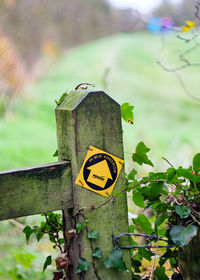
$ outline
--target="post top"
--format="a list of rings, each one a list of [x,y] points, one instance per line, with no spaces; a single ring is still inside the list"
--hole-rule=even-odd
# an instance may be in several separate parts
[[[69,93],[64,99],[62,103],[57,106],[56,110],[67,110],[72,111],[76,109],[85,99],[92,95],[100,96],[100,95],[105,97],[105,99],[107,99],[113,102],[114,104],[115,102],[118,107],[120,105],[113,99],[103,91],[97,91],[79,90],[75,90],[70,92]]]

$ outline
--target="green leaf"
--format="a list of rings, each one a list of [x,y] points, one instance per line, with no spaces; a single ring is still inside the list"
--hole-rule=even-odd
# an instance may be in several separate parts
[[[162,215],[157,217],[154,224],[155,224],[155,228],[159,227],[159,226],[169,217],[165,214]]]
[[[86,228],[86,222],[78,222],[76,225],[76,229],[78,234],[82,231],[85,226]]]
[[[103,258],[103,254],[101,249],[98,247],[96,248],[95,249],[93,253],[92,252],[92,257],[100,259]]]
[[[171,268],[177,268],[178,264],[178,257],[173,257],[169,259]],[[182,278],[180,279],[182,280]]]
[[[110,256],[104,261],[104,263],[105,267],[109,269],[110,268],[114,268],[120,271],[128,271],[125,263],[122,257],[122,250],[120,249],[113,249],[111,252]]]
[[[35,232],[35,234],[36,238],[38,242],[39,242],[42,237],[43,237],[44,233],[45,232],[42,232],[40,228]]]
[[[136,176],[137,172],[135,169],[131,169],[133,170],[127,175],[128,180],[134,180],[135,178],[135,174]]]
[[[186,227],[179,225],[172,227],[170,231],[170,236],[175,245],[181,247],[186,245],[191,241],[192,237],[196,236],[197,232],[197,227],[193,225],[189,225]]]
[[[165,264],[167,260],[174,256],[174,251],[170,250],[172,249],[167,248],[166,252],[161,256],[159,261],[159,265],[162,266]]]
[[[97,230],[95,229],[91,230],[93,231],[88,232],[87,236],[89,240],[90,239],[99,239],[99,234]]]
[[[200,182],[200,176],[194,175],[189,171],[181,167],[180,166],[177,170],[177,174],[179,177],[183,177],[190,180],[191,181],[195,183]]]
[[[75,274],[76,274],[80,273],[84,271],[88,271],[89,269],[89,264],[86,259],[82,258],[80,258],[78,264],[77,268],[76,269]]]
[[[167,182],[169,182],[173,180],[176,176],[176,169],[171,167],[172,168],[168,168],[167,171]]]
[[[193,159],[193,170],[196,172],[194,173],[198,173],[200,170],[200,153],[199,153],[195,155]]]
[[[157,234],[162,237],[165,237],[166,235],[167,230],[164,228],[160,228],[157,230]]]
[[[53,157],[58,157],[58,151],[57,149],[53,155]]]
[[[141,228],[145,233],[149,234],[153,233],[153,228],[152,230],[151,224],[147,218],[144,214],[139,214],[137,218],[136,219],[132,219],[132,220],[135,225],[139,225]]]
[[[136,151],[137,152],[133,153],[132,157],[133,161],[138,163],[139,165],[146,164],[151,165],[149,166],[154,166],[152,162],[151,162],[146,154],[150,151],[150,149],[146,147],[144,143],[142,142],[140,142],[136,147]]]
[[[60,105],[63,101],[65,97],[66,97],[68,93],[66,92],[64,92],[59,99],[59,101],[55,100],[56,105]]]
[[[31,228],[31,227],[27,225],[23,230],[24,234],[25,232],[26,238],[27,244],[29,240],[31,235],[32,234],[36,231],[35,230]]]
[[[151,257],[154,255],[151,251],[144,248],[139,248],[138,251],[141,256],[149,261],[151,261]]]
[[[152,279],[157,280],[169,280],[168,276],[165,274],[165,267],[161,266],[163,267],[159,267],[154,270],[154,278]]]
[[[160,179],[165,180],[166,178],[166,173],[164,172],[149,172],[149,180],[156,180]]]
[[[130,233],[134,233],[135,227],[134,225],[130,225],[129,227],[129,231]]]
[[[132,274],[132,280],[141,280],[141,276],[137,274]],[[144,280],[146,280],[145,278]],[[148,278],[147,280],[149,280]]]
[[[148,197],[149,200],[155,201],[154,200],[158,199],[161,194],[161,192],[164,186],[164,183],[162,182],[153,182],[155,183],[151,183],[149,186]]]
[[[175,209],[177,214],[181,217],[179,218],[186,218],[190,215],[191,211],[190,208],[182,205],[177,205]]]
[[[121,114],[123,119],[127,122],[131,124],[133,124],[134,120],[133,112],[132,112],[134,108],[134,106],[133,106],[128,103],[123,103],[121,106]]]
[[[143,208],[144,208],[144,200],[145,200],[143,196],[138,192],[134,193],[133,192],[133,196],[132,199],[136,206]]]
[[[141,273],[140,266],[141,268],[142,264],[141,262],[143,258],[140,254],[136,254],[136,256],[134,253],[134,258],[132,258],[132,267],[134,268],[134,272],[139,273]]]
[[[50,256],[48,256],[45,261],[43,267],[43,273],[45,271],[48,265],[51,265],[52,261],[52,257]]]

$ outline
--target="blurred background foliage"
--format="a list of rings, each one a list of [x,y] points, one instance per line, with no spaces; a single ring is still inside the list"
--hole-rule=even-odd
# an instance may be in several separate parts
[[[56,130],[54,112],[56,104],[53,102],[66,90],[74,89],[76,85],[82,82],[89,82],[96,85],[96,89],[102,89],[120,103],[128,102],[135,106],[135,121],[134,125],[123,123],[126,169],[130,170],[133,166],[131,155],[139,141],[144,141],[151,149],[150,156],[153,160],[157,170],[167,165],[160,157],[164,156],[176,166],[182,165],[187,166],[191,161],[192,156],[199,151],[199,113],[200,103],[189,97],[183,90],[174,73],[165,72],[155,61],[160,60],[167,67],[176,67],[180,65],[179,55],[188,48],[188,44],[177,38],[177,32],[153,34],[147,33],[146,24],[152,16],[170,17],[177,26],[183,25],[185,20],[194,20],[194,2],[186,0],[173,2],[164,0],[155,8],[144,14],[131,8],[118,9],[105,0],[75,0],[71,1],[61,0],[57,2],[53,0],[0,0],[0,159],[0,169],[3,170],[56,161],[52,156],[56,149]],[[0,279],[50,279],[53,268],[42,274],[43,263],[47,255],[52,253],[51,245],[46,239],[38,245],[32,237],[30,245],[26,245],[25,238],[21,232],[24,224],[38,224],[41,218],[36,216],[17,219],[18,224],[7,221],[0,223]],[[198,68],[188,67],[181,71],[184,82],[193,95],[200,98]],[[196,49],[189,57],[193,62],[198,62],[200,50]],[[144,175],[147,170],[142,170],[140,175]],[[196,44],[197,39],[189,45]],[[134,210],[131,204],[128,209]]]

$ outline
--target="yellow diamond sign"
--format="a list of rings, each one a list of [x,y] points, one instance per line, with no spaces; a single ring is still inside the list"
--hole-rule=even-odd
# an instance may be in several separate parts
[[[122,167],[124,162],[123,160],[117,157],[97,148],[93,146],[90,146],[78,176],[75,182],[78,185],[88,189],[101,195],[108,197],[112,192],[120,173]]]

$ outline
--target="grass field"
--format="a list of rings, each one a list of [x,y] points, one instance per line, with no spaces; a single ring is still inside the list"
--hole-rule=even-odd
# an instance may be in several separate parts
[[[199,123],[200,103],[194,101],[185,94],[179,84],[175,75],[167,72],[160,68],[156,60],[161,59],[166,66],[175,66],[179,65],[177,57],[188,45],[177,39],[172,35],[165,39],[163,49],[163,41],[160,37],[147,34],[120,34],[109,38],[104,38],[73,49],[69,50],[55,62],[44,76],[34,83],[27,85],[20,97],[16,98],[13,104],[14,110],[13,115],[7,119],[0,119],[0,152],[1,156],[0,165],[1,170],[51,162],[56,161],[52,156],[56,149],[56,132],[54,112],[55,106],[54,100],[59,98],[63,91],[74,89],[77,84],[84,82],[96,84],[96,89],[103,89],[103,77],[106,69],[108,69],[107,93],[120,103],[128,102],[135,106],[135,125],[123,124],[126,164],[127,169],[132,168],[131,155],[139,141],[144,141],[151,149],[150,156],[153,160],[157,169],[168,166],[160,157],[164,156],[176,166],[190,164],[192,156],[200,150],[200,145],[199,141],[200,135]],[[25,237],[19,238],[19,231],[13,230],[13,226],[4,221],[0,225],[0,233],[6,241],[5,245],[1,241],[0,248],[0,279],[22,279],[12,277],[4,274],[9,269],[4,264],[4,258],[12,264],[16,258],[13,252],[13,246],[21,250],[30,250],[23,246]],[[200,97],[198,89],[200,85],[198,73],[198,68],[188,68],[182,73],[184,81],[193,94]],[[48,279],[39,275],[29,279]],[[191,59],[198,62],[198,52]],[[41,252],[33,243],[34,252]],[[7,236],[9,232],[9,242]],[[44,257],[46,252],[44,249]]]

